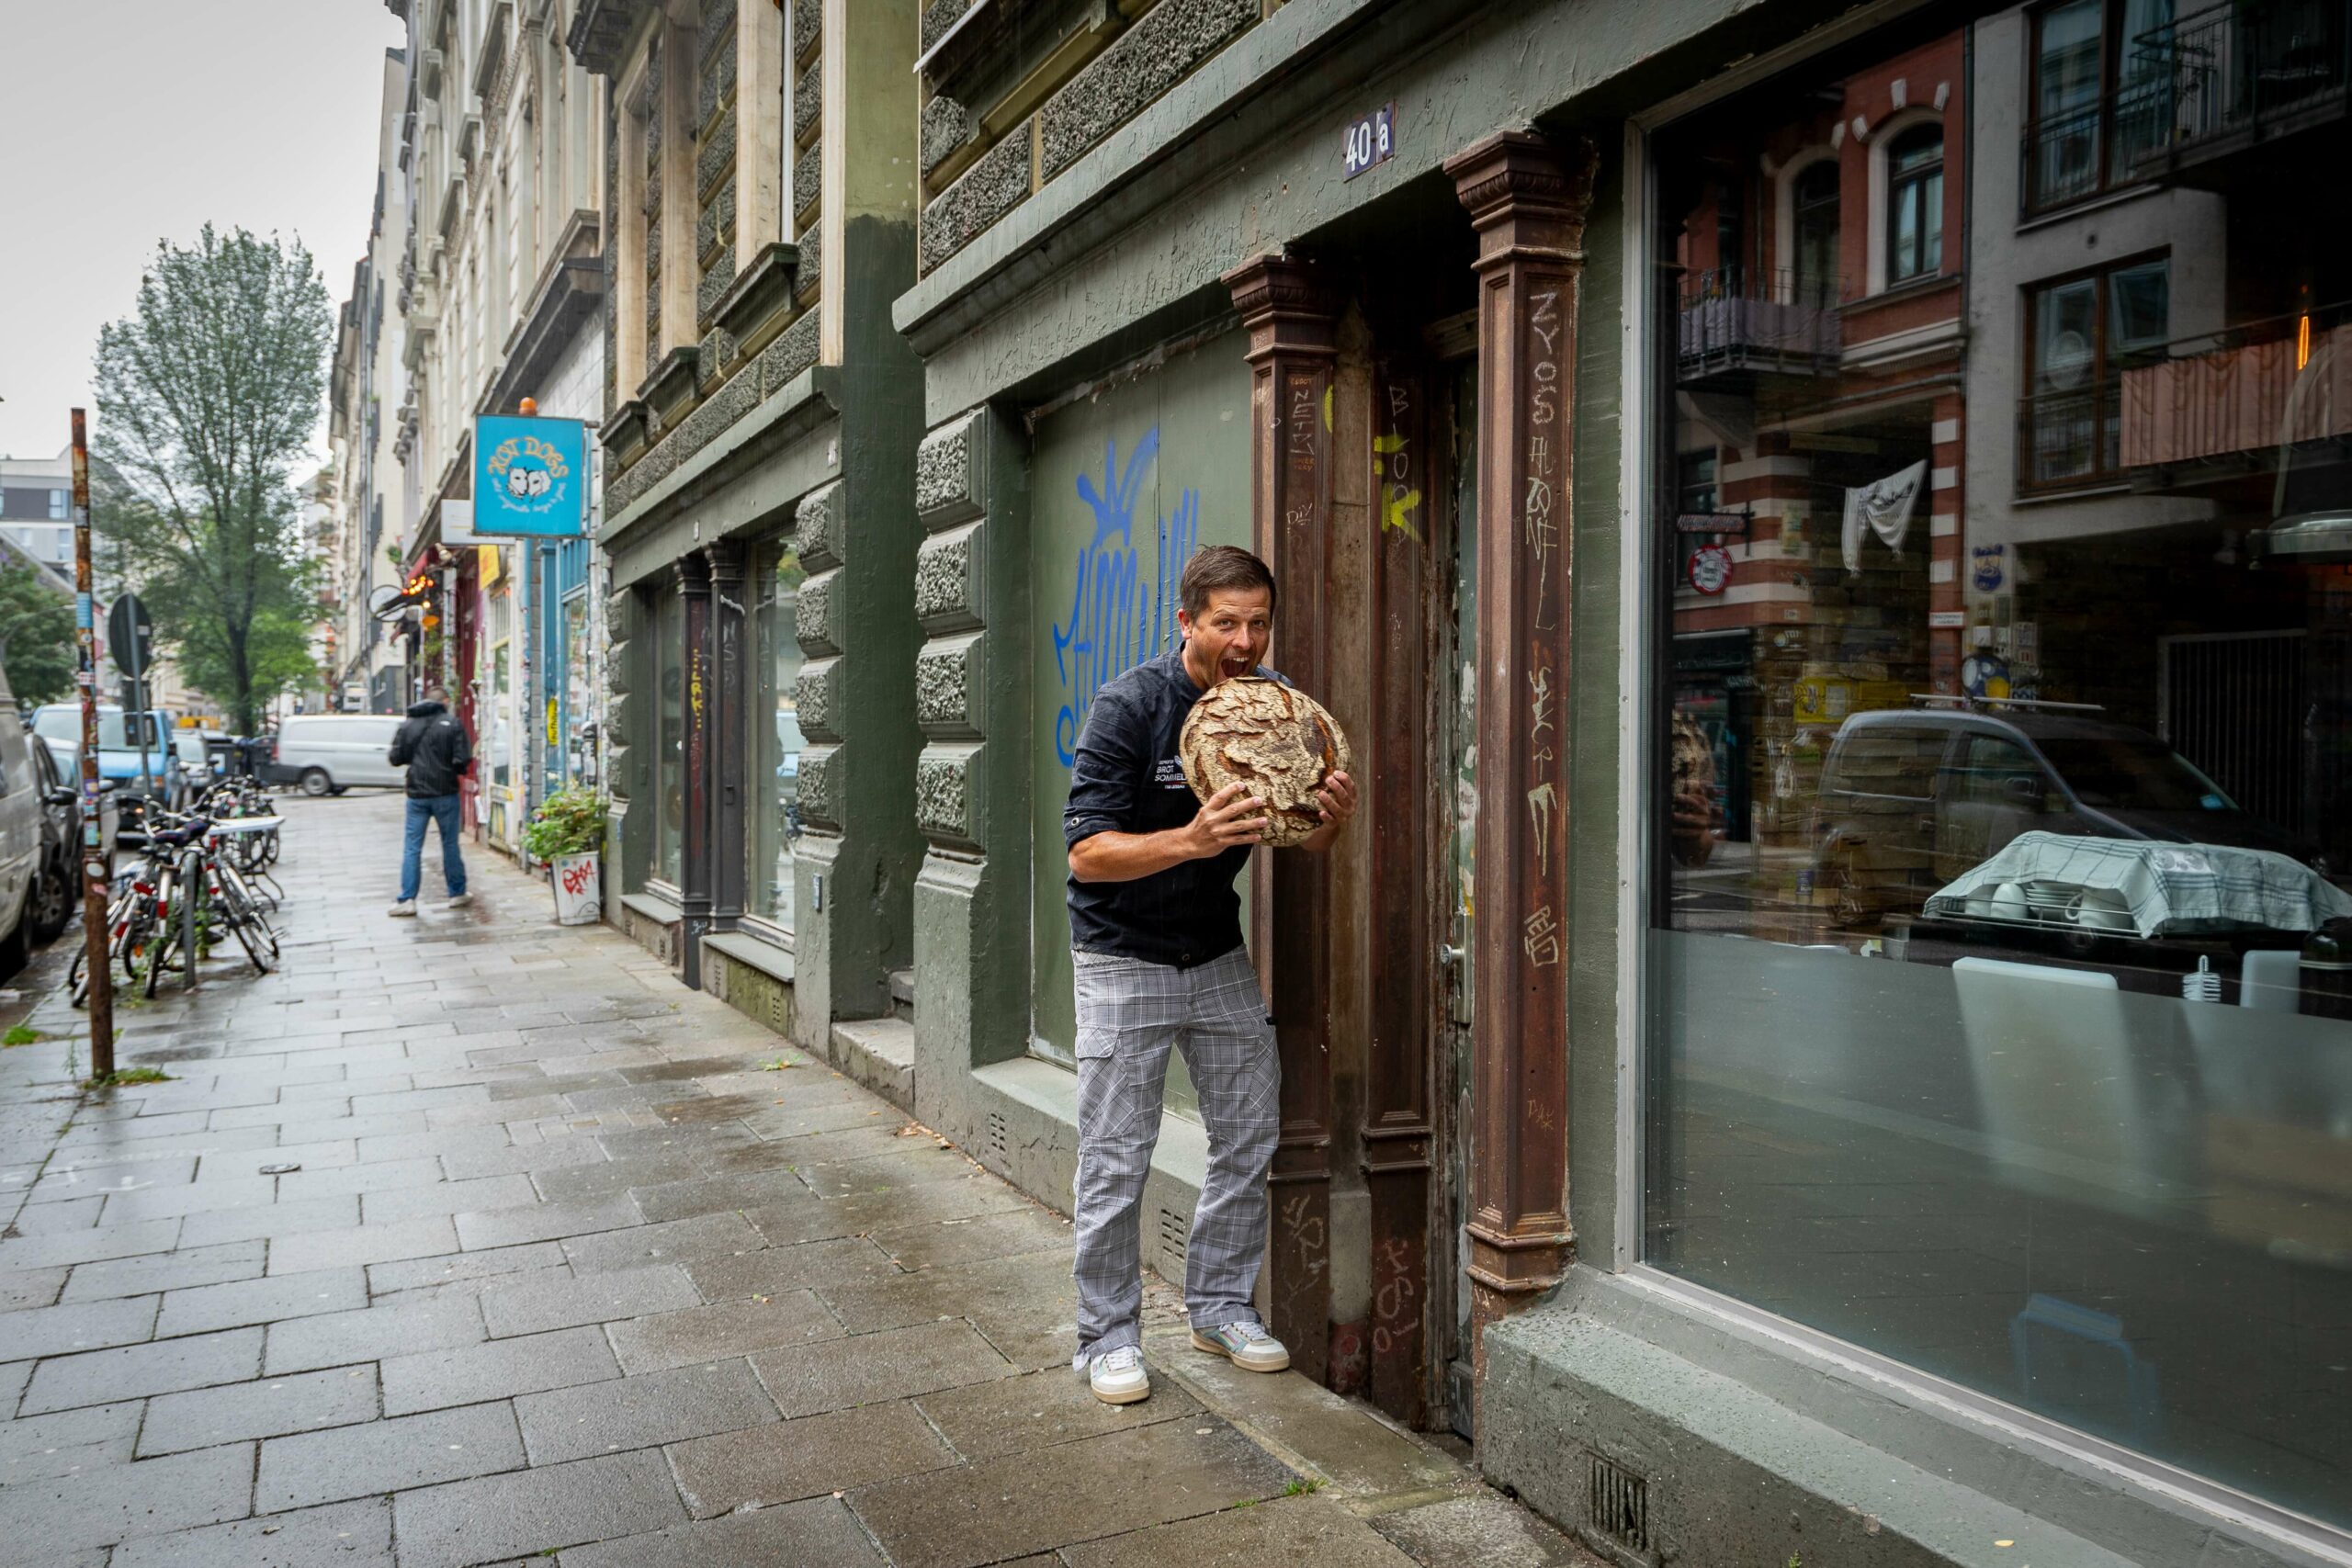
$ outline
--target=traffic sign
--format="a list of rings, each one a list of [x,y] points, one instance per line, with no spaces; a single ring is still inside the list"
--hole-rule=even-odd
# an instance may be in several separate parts
[[[116,599],[108,611],[107,639],[109,654],[118,670],[133,681],[141,677],[152,663],[153,627],[148,610],[135,593],[124,593]]]

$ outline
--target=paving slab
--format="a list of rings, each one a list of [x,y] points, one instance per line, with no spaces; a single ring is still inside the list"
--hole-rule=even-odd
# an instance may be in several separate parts
[[[281,1201],[366,1194],[370,1192],[413,1190],[439,1183],[443,1179],[443,1167],[436,1157],[422,1156],[411,1160],[387,1161],[318,1169],[307,1169],[277,1178]]]
[[[102,1218],[108,1225],[275,1202],[277,1179],[258,1175],[199,1183],[189,1180],[170,1185],[152,1185],[152,1169],[142,1167],[134,1186],[113,1185],[106,1190],[107,1204]],[[193,1160],[189,1161],[189,1175],[193,1175]]]
[[[13,1485],[41,1477],[61,1476],[130,1461],[145,1406],[141,1401],[131,1400],[0,1422],[0,1486]]]
[[[322,1507],[247,1519],[129,1541],[116,1549],[107,1568],[393,1568],[390,1531],[391,1509],[389,1498],[369,1498]]]
[[[695,1260],[683,1267],[706,1299],[717,1301],[758,1294],[773,1294],[820,1285],[869,1283],[896,1277],[902,1272],[876,1245],[864,1237],[844,1237],[796,1245],[773,1247],[736,1256]]]
[[[252,1444],[234,1444],[67,1476],[46,1478],[0,1488],[0,1536],[12,1564],[42,1565],[70,1560],[67,1554],[243,1517],[249,1512],[253,1459]]]
[[[762,1171],[706,1176],[695,1179],[634,1188],[630,1191],[645,1220],[666,1221],[751,1209],[812,1197],[812,1190],[796,1171],[778,1168]]]
[[[530,1170],[528,1174],[543,1201],[571,1203],[627,1191],[632,1188],[658,1185],[694,1176],[695,1168],[665,1155],[639,1156],[625,1159],[608,1159],[594,1138],[579,1138],[594,1154],[594,1159]]]
[[[567,1239],[562,1244],[565,1256],[579,1272],[641,1267],[653,1263],[676,1262],[749,1252],[766,1244],[742,1215],[727,1212]]]
[[[256,1511],[269,1513],[348,1498],[375,1495],[521,1468],[526,1461],[511,1404],[497,1401],[270,1439],[262,1444],[254,1495]]]
[[[712,1563],[744,1568],[888,1568],[848,1508],[837,1499],[828,1496],[722,1518],[699,1520],[649,1534],[561,1551],[558,1568],[709,1568]]]
[[[1600,1561],[1527,1510],[1481,1484],[1469,1495],[1372,1517],[1371,1525],[1417,1563],[1431,1568],[1472,1561],[1486,1568],[1599,1568]]]
[[[158,1337],[179,1336],[365,1307],[368,1299],[365,1275],[357,1267],[274,1273],[264,1278],[165,1292],[156,1330]]]
[[[435,1180],[405,1188],[372,1191],[361,1194],[362,1223],[372,1225],[433,1215],[460,1215],[473,1211],[491,1210],[537,1203],[537,1196],[526,1174],[518,1173],[503,1176],[481,1178],[464,1181]]]
[[[1076,1294],[1069,1258],[1057,1253],[1041,1253],[970,1264],[944,1265],[871,1284],[818,1287],[818,1293],[854,1334],[955,1315],[967,1317],[1000,1350],[1029,1371],[1069,1359],[1076,1350]]]
[[[447,1348],[386,1359],[380,1367],[385,1414],[390,1416],[533,1393],[618,1377],[621,1371],[601,1328],[581,1327]]]
[[[1259,1568],[1276,1562],[1287,1568],[1414,1568],[1413,1561],[1369,1526],[1332,1503],[1314,1495],[1296,1495],[1198,1517],[1062,1549],[1061,1558],[1071,1568],[1159,1568],[1173,1562],[1191,1568]],[[1448,1561],[1491,1568],[1488,1559],[1463,1553]]]
[[[48,1269],[15,1270],[0,1274],[0,1314],[11,1314],[51,1305],[58,1300],[70,1271],[67,1266],[55,1266]],[[0,1205],[0,1213],[5,1213],[5,1205]]]
[[[910,1270],[1037,1253],[1050,1253],[1068,1258],[1075,1256],[1071,1223],[1042,1208],[1030,1207],[964,1218],[949,1218],[914,1226],[876,1232],[871,1239],[904,1269]]]
[[[487,1337],[480,1311],[471,1296],[452,1294],[410,1300],[395,1298],[390,1304],[277,1322],[268,1325],[264,1364],[265,1375],[273,1376],[340,1365],[359,1353],[380,1360],[477,1343]]]
[[[271,1437],[373,1420],[379,1412],[376,1370],[372,1364],[340,1368],[161,1395],[150,1400],[139,1438],[137,1457],[145,1458],[228,1442]]]
[[[76,1265],[60,1300],[66,1302],[91,1302],[253,1278],[261,1274],[266,1261],[264,1242],[253,1240],[200,1247],[183,1247],[172,1252],[111,1259]]]
[[[567,1271],[548,1278],[526,1277],[519,1283],[486,1285],[478,1297],[480,1313],[491,1337],[503,1337],[588,1325],[609,1323],[699,1305],[703,1299],[686,1269],[674,1264],[658,1264],[639,1269],[612,1270],[575,1276]]]
[[[505,1556],[527,1556],[556,1549],[653,1532],[684,1520],[684,1508],[659,1451],[640,1450],[403,1492],[394,1498],[394,1525],[401,1568],[458,1568]]]
[[[646,1218],[626,1191],[574,1203],[542,1203],[534,1192],[526,1192],[517,1205],[456,1214],[455,1224],[462,1247],[470,1251],[551,1240],[639,1226]]]
[[[81,1263],[169,1250],[178,1239],[182,1221],[176,1217],[147,1220],[47,1235],[30,1235],[0,1241],[0,1272]]]
[[[668,1450],[673,1470],[689,1511],[698,1518],[793,1501],[899,1476],[947,1468],[959,1461],[911,1402],[900,1400],[822,1413],[679,1444]]]
[[[862,1192],[876,1192],[941,1181],[968,1179],[978,1168],[961,1151],[933,1145],[895,1153],[812,1167],[800,1174],[820,1197],[837,1198]]]
[[[77,1302],[11,1313],[0,1320],[0,1338],[11,1358],[30,1359],[141,1342],[151,1338],[161,1296],[152,1294],[119,1300]]]
[[[778,1412],[750,1369],[740,1358],[519,1397],[514,1404],[531,1462],[543,1465],[600,1454],[678,1442],[776,1421]]]
[[[854,1235],[995,1211],[1027,1207],[1029,1201],[1008,1184],[989,1177],[973,1177],[965,1180],[928,1183],[920,1188],[761,1208],[746,1215],[770,1244],[784,1245]]]
[[[563,1247],[552,1241],[370,1265],[367,1272],[371,1290],[379,1297],[395,1292],[413,1291],[467,1281],[476,1281],[569,1265]]]
[[[258,1375],[264,1332],[258,1326],[53,1358],[39,1362],[17,1408],[18,1415],[30,1415],[247,1380]]]
[[[914,1402],[944,1438],[966,1460],[986,1459],[1134,1428],[1161,1421],[1198,1417],[1204,1409],[1186,1391],[1163,1378],[1155,1382],[1151,1398],[1132,1405],[1112,1406],[1093,1397],[1085,1380],[1064,1365],[1011,1378],[922,1394]]]
[[[28,1203],[19,1211],[9,1227],[20,1237],[34,1237],[87,1231],[97,1225],[106,1199],[103,1195],[84,1195],[78,1197]]]
[[[711,1359],[837,1338],[844,1332],[838,1319],[808,1290],[758,1295],[660,1314],[611,1325],[606,1332],[623,1369],[633,1375]]]
[[[191,1213],[182,1223],[181,1246],[198,1246],[257,1238],[271,1239],[315,1231],[346,1228],[359,1224],[359,1201],[356,1196],[345,1195]]]
[[[348,1230],[307,1232],[272,1241],[267,1272],[277,1275],[447,1255],[461,1249],[452,1220],[447,1215],[432,1215],[383,1224],[367,1224]]]
[[[793,1416],[928,1393],[941,1389],[1014,1375],[1016,1369],[968,1324],[951,1319],[752,1356],[751,1361],[786,1416]]]
[[[879,1483],[852,1492],[848,1500],[898,1568],[966,1568],[1268,1499],[1280,1494],[1296,1476],[1220,1420],[1164,1423],[975,1463],[954,1470]]]

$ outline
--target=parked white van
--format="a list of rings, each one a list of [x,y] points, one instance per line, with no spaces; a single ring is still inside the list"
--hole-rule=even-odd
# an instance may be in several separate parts
[[[401,715],[290,715],[279,721],[273,778],[297,784],[307,795],[337,794],[353,785],[399,787],[405,784],[405,768],[392,765],[386,758],[403,718]]]
[[[29,747],[38,743],[16,719],[16,705],[4,671],[0,671],[0,978],[20,970],[28,959],[34,922],[33,883],[41,863],[45,829],[41,776],[36,771]]]

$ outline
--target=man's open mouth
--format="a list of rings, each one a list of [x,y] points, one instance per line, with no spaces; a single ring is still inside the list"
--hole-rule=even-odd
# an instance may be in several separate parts
[[[1228,658],[1221,660],[1218,667],[1221,675],[1229,678],[1245,676],[1250,672],[1251,663],[1248,659]]]

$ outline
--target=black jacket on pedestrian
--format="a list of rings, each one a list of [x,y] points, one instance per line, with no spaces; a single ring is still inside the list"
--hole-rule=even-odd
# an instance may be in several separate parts
[[[458,779],[472,761],[472,750],[464,726],[440,701],[427,700],[412,705],[387,754],[390,764],[406,766],[406,795],[413,798],[437,798],[458,794]]]

